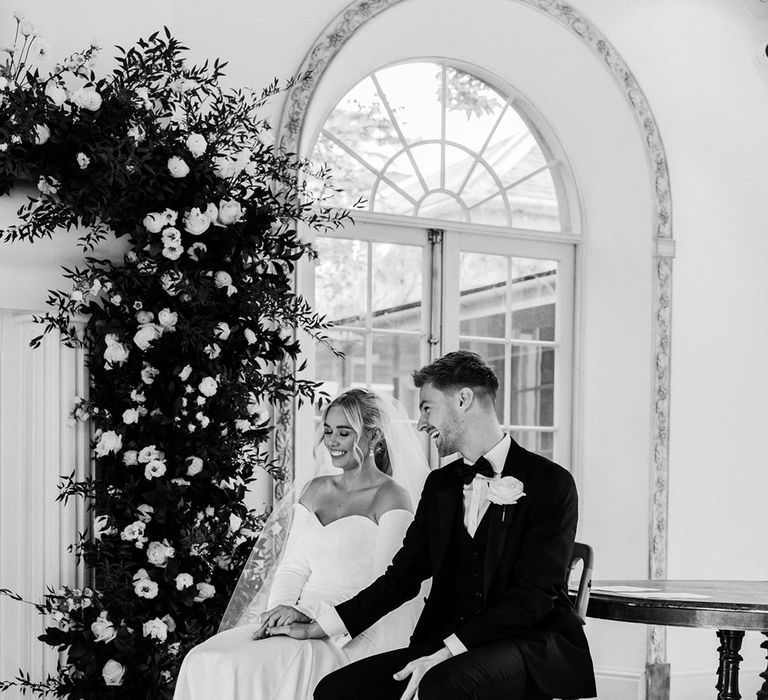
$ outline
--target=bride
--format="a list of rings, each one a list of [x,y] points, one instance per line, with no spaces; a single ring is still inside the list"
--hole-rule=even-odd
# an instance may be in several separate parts
[[[406,646],[420,610],[422,595],[389,614],[342,648],[329,639],[307,641],[265,636],[269,627],[314,619],[321,602],[334,605],[352,597],[382,574],[401,544],[428,471],[423,452],[402,406],[370,391],[354,388],[339,395],[324,411],[316,453],[316,475],[293,506],[290,495],[284,496],[266,525],[246,565],[217,635],[192,649],[183,661],[173,700],[299,700],[310,697],[319,679],[347,663],[381,652]],[[264,575],[265,561],[269,559],[269,533],[280,533],[282,512],[292,512],[287,539],[269,575]],[[264,581],[258,592],[248,583],[254,580]]]

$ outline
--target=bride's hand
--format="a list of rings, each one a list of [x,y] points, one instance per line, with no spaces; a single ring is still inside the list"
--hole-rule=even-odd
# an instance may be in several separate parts
[[[262,623],[259,628],[255,631],[252,638],[255,640],[267,637],[267,630],[272,627],[289,625],[296,622],[301,623],[306,623],[310,622],[310,618],[298,610],[290,606],[283,605],[279,605],[262,614]]]
[[[321,639],[328,636],[316,621],[306,623],[295,623],[283,626],[278,626],[272,627],[266,630],[267,636],[277,636],[282,635],[297,639]]]

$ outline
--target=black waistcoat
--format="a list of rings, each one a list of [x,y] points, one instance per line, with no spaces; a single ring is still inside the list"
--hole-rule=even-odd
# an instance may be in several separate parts
[[[482,518],[474,536],[470,536],[463,523],[464,509],[458,508],[447,567],[449,567],[448,580],[452,582],[451,606],[452,618],[449,633],[468,618],[482,611],[485,605],[483,592],[484,586],[483,572],[488,530],[489,515],[487,510]]]

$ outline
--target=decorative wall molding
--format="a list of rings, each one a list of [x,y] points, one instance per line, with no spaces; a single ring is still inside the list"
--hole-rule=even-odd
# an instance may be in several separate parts
[[[39,601],[48,586],[66,583],[74,587],[86,585],[83,568],[76,565],[75,558],[67,550],[87,524],[85,509],[80,501],[72,499],[66,507],[55,500],[60,476],[74,471],[81,480],[89,468],[88,436],[83,424],[70,425],[68,415],[75,395],[86,396],[88,381],[83,351],[64,347],[56,336],[50,335],[36,351],[29,347],[29,341],[41,331],[29,314],[0,310],[0,414],[3,418],[0,439],[0,557],[2,564],[0,586],[14,590],[28,600]],[[43,677],[55,671],[58,655],[36,639],[44,630],[44,620],[32,607],[3,598],[0,605],[0,678],[12,678],[20,667],[27,669],[35,676]]]
[[[636,79],[619,53],[602,33],[574,7],[559,0],[511,0],[542,12],[571,32],[589,47],[613,77],[631,108],[642,134],[654,198],[653,226],[654,258],[653,318],[652,437],[650,471],[650,540],[648,560],[649,574],[652,578],[664,578],[667,568],[668,480],[672,262],[674,251],[671,223],[671,194],[667,158],[655,118],[645,96]],[[312,94],[326,69],[350,37],[361,27],[378,15],[405,0],[355,0],[333,19],[317,39],[305,57],[299,72],[310,76],[300,82],[287,94],[278,135],[287,150],[298,152],[303,122]],[[662,663],[666,657],[666,637],[664,628],[651,628],[648,635],[647,658],[648,663]],[[292,424],[277,428],[292,434]]]

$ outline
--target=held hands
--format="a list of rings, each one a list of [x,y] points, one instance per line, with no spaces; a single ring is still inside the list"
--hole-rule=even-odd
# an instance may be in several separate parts
[[[430,655],[418,658],[410,662],[401,670],[393,675],[395,680],[404,680],[410,675],[410,680],[403,694],[401,695],[400,700],[412,700],[415,696],[417,692],[419,683],[426,673],[435,665],[452,657],[452,653],[448,648],[444,646],[436,652]]]
[[[281,627],[295,623],[309,623],[311,619],[298,610],[290,606],[283,605],[279,605],[262,614],[262,622],[260,626],[254,633],[252,638],[255,640],[262,639],[269,636],[269,630],[279,626]]]
[[[309,621],[307,617],[306,622],[298,621],[283,625],[279,625],[267,628],[266,633],[267,636],[277,636],[282,635],[301,640],[308,639],[321,639],[327,637],[326,633],[316,621]]]

